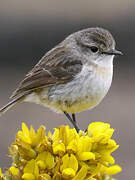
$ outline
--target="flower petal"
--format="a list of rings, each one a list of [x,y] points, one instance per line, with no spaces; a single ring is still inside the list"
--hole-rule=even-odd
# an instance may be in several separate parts
[[[3,176],[1,168],[0,169],[0,178],[3,178]]]
[[[63,178],[68,179],[70,179],[74,177],[75,175],[75,171],[71,168],[67,168],[62,171]]]
[[[22,179],[29,180],[35,180],[35,176],[31,173],[24,173],[22,177]]]
[[[19,169],[13,166],[12,165],[9,169],[11,174],[14,176],[17,176],[19,173]]]
[[[83,152],[78,155],[79,159],[79,160],[83,160],[84,161],[92,159],[95,160],[95,154],[91,152]]]
[[[77,174],[72,180],[84,180],[85,176],[86,178],[87,172],[87,167],[86,166],[82,166],[82,167]]]
[[[67,154],[63,156],[62,161],[63,163],[60,168],[61,169],[61,173],[64,169],[68,168],[72,168],[75,172],[78,170],[78,162],[76,158],[73,154],[69,155]]]

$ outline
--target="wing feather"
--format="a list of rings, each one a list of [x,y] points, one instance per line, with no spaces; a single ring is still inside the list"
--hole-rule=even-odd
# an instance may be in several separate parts
[[[51,86],[55,84],[60,84],[65,83],[72,80],[76,74],[77,74],[81,71],[82,67],[82,62],[75,57],[70,50],[61,45],[58,46],[47,53],[31,71],[25,76],[24,80],[20,83],[18,87],[12,95],[11,98],[30,92],[36,89],[42,89],[40,88]]]

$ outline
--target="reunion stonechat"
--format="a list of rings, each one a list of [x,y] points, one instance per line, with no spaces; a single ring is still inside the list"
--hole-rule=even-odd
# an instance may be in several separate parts
[[[113,72],[113,59],[115,55],[122,55],[122,53],[115,49],[115,41],[110,32],[104,29],[100,28],[89,28],[74,33],[70,35],[64,40],[51,50],[45,54],[39,62],[35,66],[25,77],[23,81],[22,80],[17,89],[13,93],[11,97],[13,100],[1,109],[0,112],[1,115],[14,105],[20,102],[32,102],[46,106],[52,109],[57,112],[64,113],[77,130],[78,131],[79,129],[76,123],[75,113],[90,109],[98,105],[107,93],[110,87],[112,82]]]

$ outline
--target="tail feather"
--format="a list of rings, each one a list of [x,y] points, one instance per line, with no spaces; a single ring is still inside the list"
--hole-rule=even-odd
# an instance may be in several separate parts
[[[24,96],[25,95],[21,96],[13,100],[6,105],[0,109],[0,116],[1,116],[7,111],[15,105],[23,100]]]

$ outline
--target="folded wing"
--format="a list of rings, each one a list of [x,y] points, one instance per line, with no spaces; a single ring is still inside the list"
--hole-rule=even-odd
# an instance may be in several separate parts
[[[47,53],[32,70],[28,73],[24,79],[19,85],[17,89],[13,93],[11,97],[12,98],[22,95],[24,95],[28,93],[37,89],[42,89],[40,88],[51,86],[55,84],[60,84],[65,83],[72,80],[81,70],[82,68],[82,62],[74,55],[70,52],[70,50],[61,45],[58,46]]]

